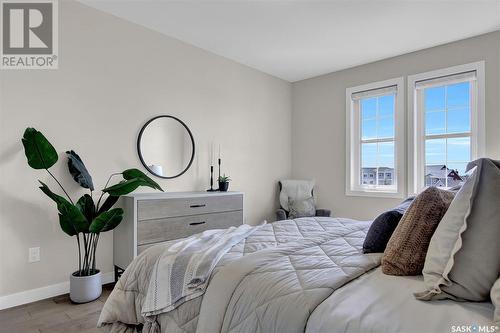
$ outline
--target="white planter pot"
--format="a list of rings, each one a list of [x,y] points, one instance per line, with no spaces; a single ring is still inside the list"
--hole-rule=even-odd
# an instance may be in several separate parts
[[[76,276],[77,272],[74,272],[70,277],[70,298],[73,302],[78,303],[84,303],[92,301],[96,299],[101,296],[102,290],[102,280],[101,273],[99,270],[96,274],[89,276]]]

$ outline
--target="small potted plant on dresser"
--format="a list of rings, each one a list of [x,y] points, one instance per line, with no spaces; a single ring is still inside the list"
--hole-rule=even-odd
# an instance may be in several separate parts
[[[100,233],[112,230],[121,223],[124,213],[122,208],[112,208],[121,196],[132,192],[139,187],[144,186],[163,191],[159,185],[138,169],[128,169],[120,173],[112,173],[95,203],[93,196],[94,187],[92,179],[81,158],[72,150],[67,152],[69,173],[78,184],[89,191],[74,202],[62,185],[49,169],[58,161],[58,154],[55,149],[42,133],[33,128],[26,128],[22,141],[28,165],[34,169],[44,169],[53,178],[65,196],[61,196],[51,191],[47,185],[40,181],[40,190],[56,203],[58,211],[60,228],[68,235],[76,238],[78,253],[78,270],[70,275],[70,297],[73,302],[83,303],[95,300],[102,294],[101,272],[97,267],[96,254]],[[121,182],[108,187],[112,177],[122,176]]]
[[[224,192],[228,191],[229,183],[231,180],[229,177],[224,174],[223,176],[219,176],[218,179],[219,187],[219,191]]]

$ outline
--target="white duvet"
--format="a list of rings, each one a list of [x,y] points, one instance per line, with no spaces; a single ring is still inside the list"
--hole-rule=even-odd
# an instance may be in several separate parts
[[[294,327],[303,332],[309,315],[320,302],[330,295],[332,291],[379,264],[380,254],[365,255],[361,253],[361,247],[370,223],[346,219],[314,217],[282,221],[266,225],[232,248],[221,260],[215,269],[208,287],[207,296],[219,302],[219,308],[227,307],[228,311],[216,321],[211,319],[198,323],[198,318],[213,318],[212,300],[200,307],[206,296],[190,300],[172,311],[153,317],[142,317],[141,310],[147,293],[153,265],[163,250],[163,246],[155,246],[145,251],[132,262],[121,277],[107,301],[100,316],[99,325],[106,328],[111,332],[131,332],[158,333],[162,332],[183,333],[198,331],[205,332],[213,327],[227,331],[253,331],[260,321],[258,313],[263,311],[273,318],[264,321],[278,323],[271,311],[265,311],[267,304],[275,309],[275,314],[279,313],[282,324],[266,327],[266,332],[282,332],[284,327]],[[234,289],[228,297],[224,298],[216,296],[230,290],[228,281]],[[238,321],[238,313],[246,316],[243,321]],[[237,294],[246,295],[238,298]],[[223,271],[224,266],[229,268]]]
[[[147,290],[152,266],[162,251],[162,246],[152,247],[135,259],[124,273],[104,306],[99,322],[108,331],[114,333],[129,333],[141,331],[145,333],[232,332],[310,332],[348,332],[353,333],[378,332],[451,332],[451,325],[478,324],[491,322],[493,311],[491,303],[421,302],[414,299],[412,293],[420,288],[418,278],[394,277],[382,275],[377,268],[381,254],[362,255],[361,247],[370,223],[346,219],[316,217],[282,221],[265,225],[249,237],[236,245],[224,256],[214,270],[205,295],[188,301],[172,311],[156,316],[152,322],[142,317],[141,310]]]
[[[256,252],[222,268],[213,278],[203,299],[197,329],[197,333],[216,333],[220,332],[247,333],[259,332],[274,333],[284,332],[289,333],[299,333],[304,331],[310,315],[323,300],[340,287],[380,264],[380,254],[362,254],[361,249],[366,232],[364,228],[358,230],[354,229],[328,233],[316,237],[277,248]],[[360,227],[367,223],[358,222]]]

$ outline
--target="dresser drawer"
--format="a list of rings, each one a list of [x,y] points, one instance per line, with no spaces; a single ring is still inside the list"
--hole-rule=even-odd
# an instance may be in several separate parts
[[[210,229],[216,229],[239,225],[243,224],[243,210],[226,212],[188,216],[154,219],[139,221],[137,225],[137,244],[142,245],[170,240],[187,237],[194,234]]]
[[[209,213],[234,211],[243,209],[243,195],[229,195],[227,196],[214,196],[198,197],[167,199],[145,200],[140,200],[137,202],[138,216],[138,221],[193,215],[207,214]]]

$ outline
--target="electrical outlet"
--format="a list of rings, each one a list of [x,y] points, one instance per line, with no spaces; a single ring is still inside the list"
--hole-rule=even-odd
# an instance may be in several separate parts
[[[40,261],[40,247],[35,247],[33,248],[29,248],[29,253],[28,262],[31,263]]]

